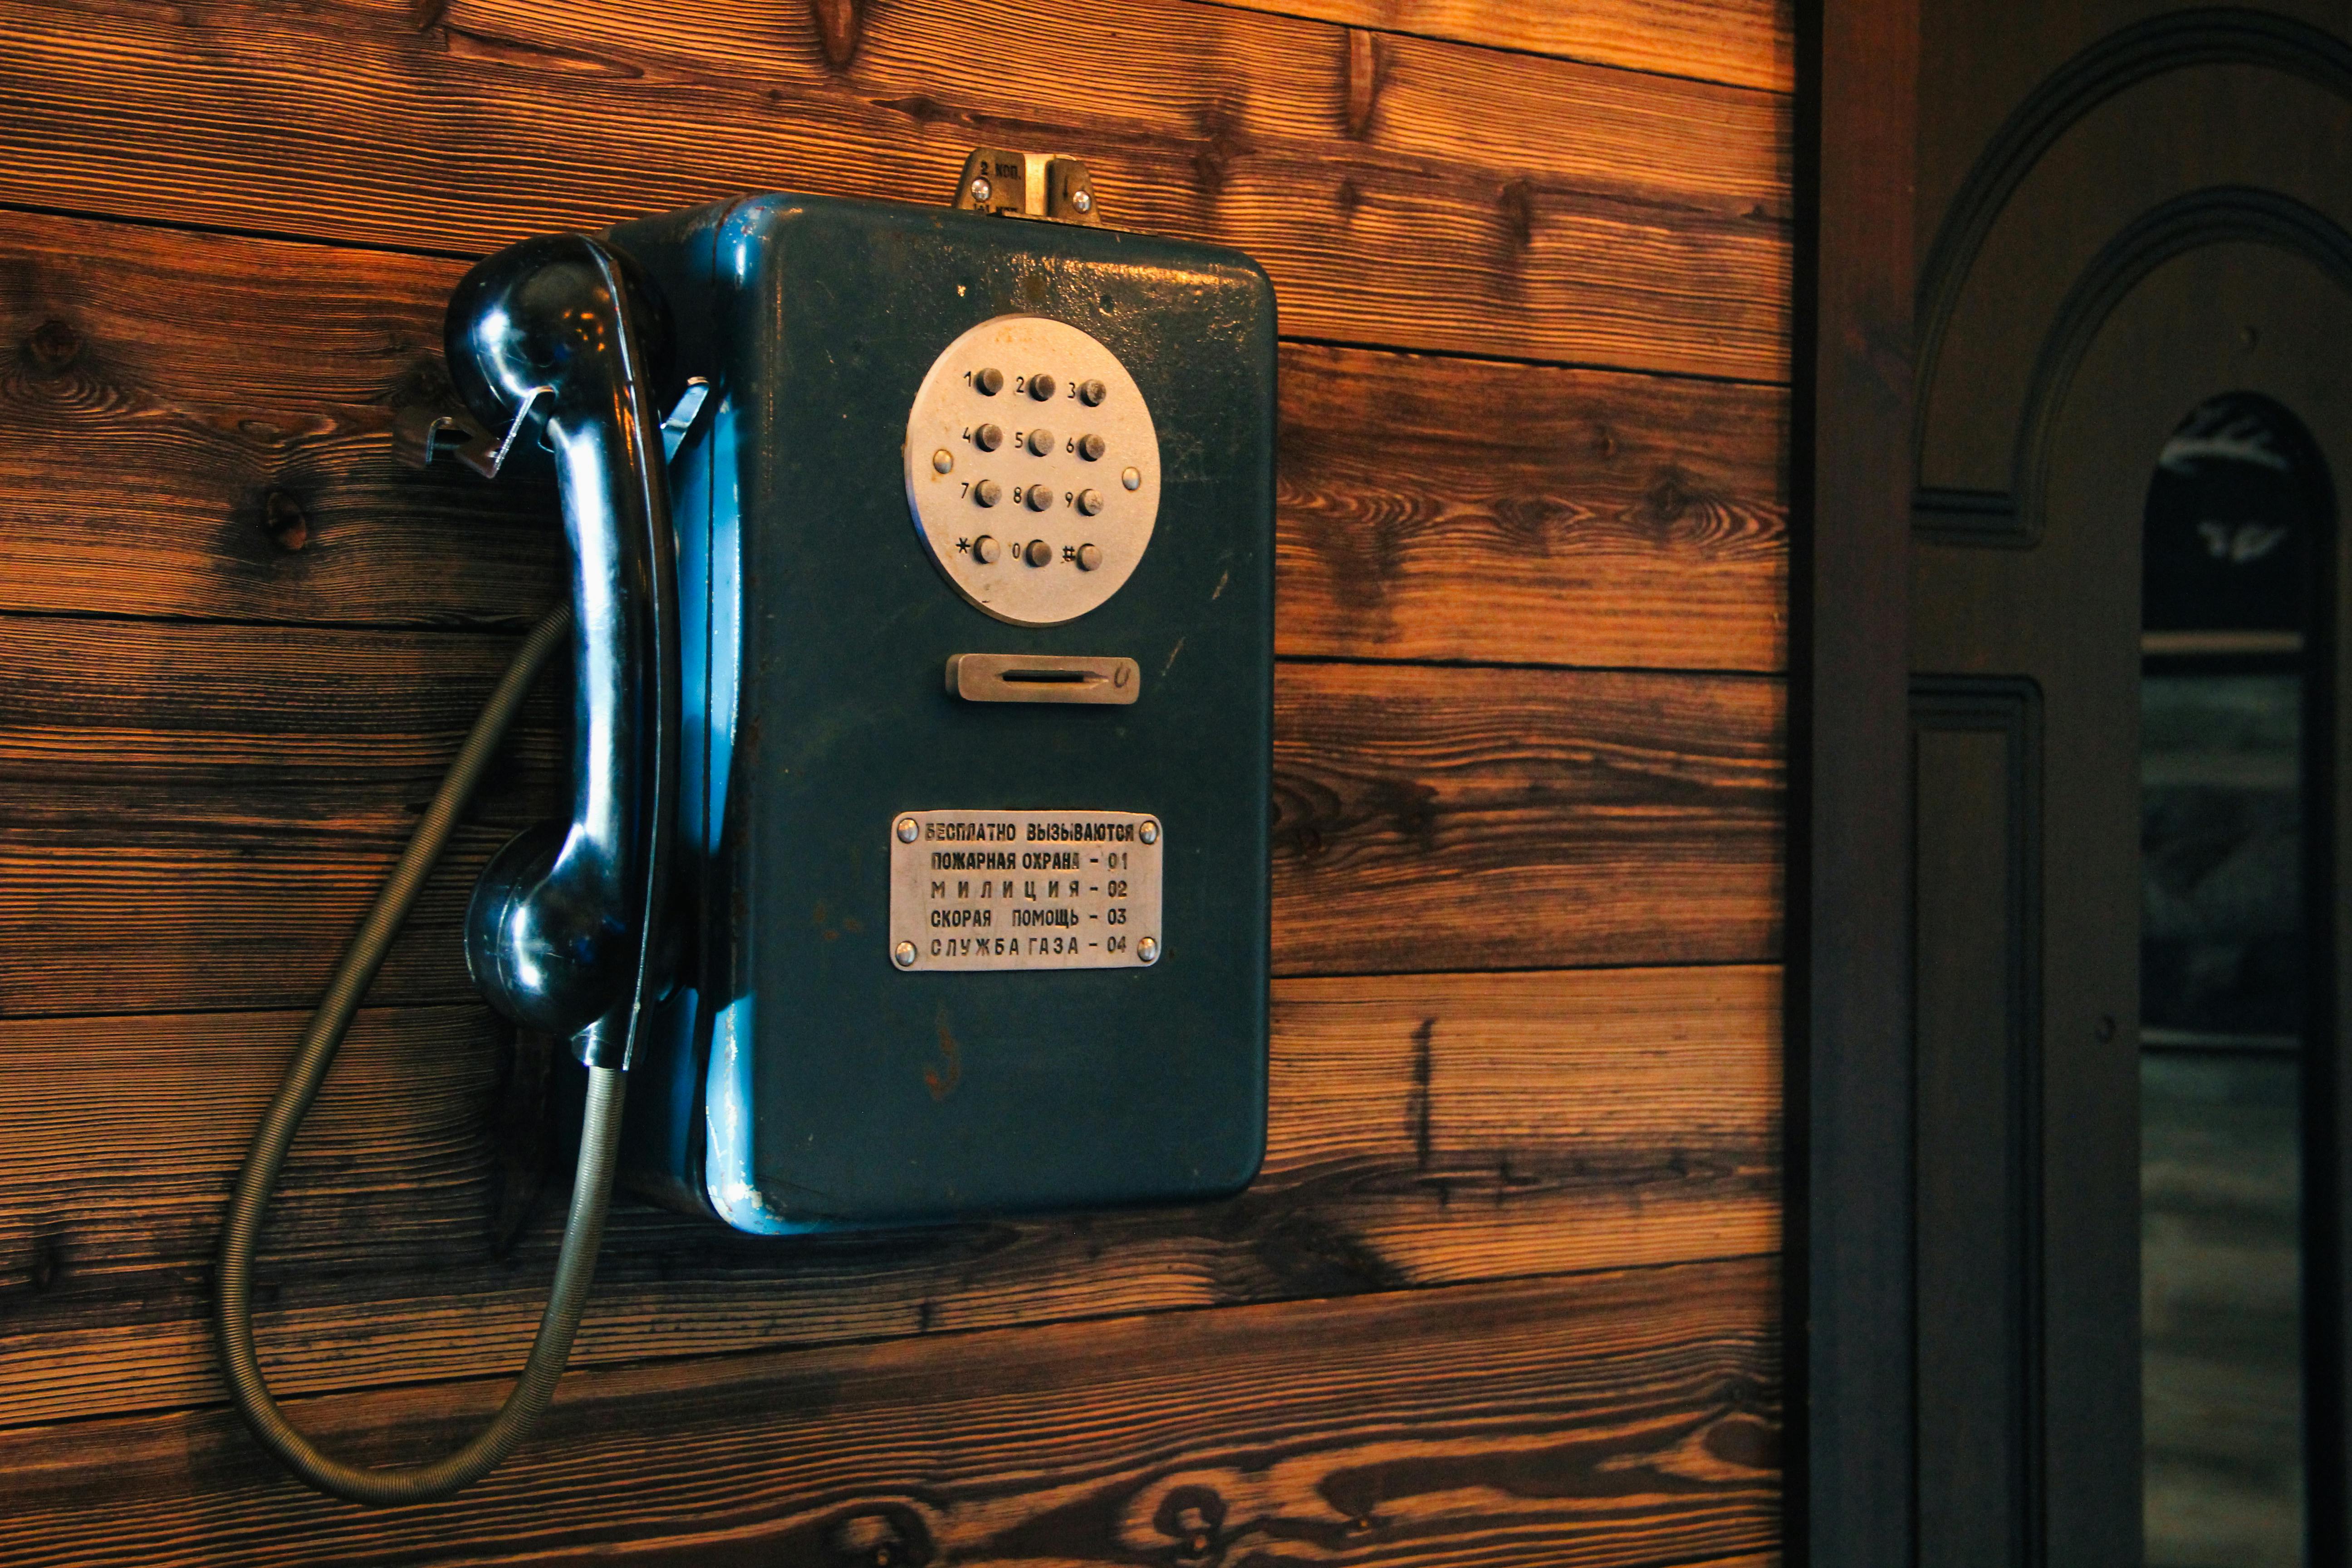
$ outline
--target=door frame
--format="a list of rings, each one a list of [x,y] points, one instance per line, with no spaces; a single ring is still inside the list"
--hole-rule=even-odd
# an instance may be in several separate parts
[[[1797,8],[1790,475],[1790,804],[1786,958],[1788,1447],[1786,1531],[1790,1561],[1822,1568],[1892,1568],[1911,1562],[1915,1530],[1914,1241],[1908,662],[1916,152],[1920,26],[1916,0],[1801,0]]]

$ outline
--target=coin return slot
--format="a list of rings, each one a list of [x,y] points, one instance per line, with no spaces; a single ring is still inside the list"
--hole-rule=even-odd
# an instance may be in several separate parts
[[[1134,703],[1139,692],[1139,668],[1132,658],[1024,655],[962,654],[950,657],[945,669],[948,693],[973,702],[1052,702],[1123,705]]]

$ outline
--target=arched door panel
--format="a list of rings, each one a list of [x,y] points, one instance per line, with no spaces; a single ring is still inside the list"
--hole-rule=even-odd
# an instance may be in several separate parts
[[[1951,127],[1923,132],[1926,187],[1945,190],[1923,279],[1911,599],[1917,1556],[1922,1564],[2138,1568],[2141,1562],[2138,1031],[2140,542],[2149,480],[2168,437],[2188,411],[2221,393],[2262,393],[2308,424],[2334,473],[2352,473],[2352,48],[2341,89],[2310,61],[2263,56],[2294,29],[2273,17],[2108,7],[2138,33],[2033,66],[2011,37],[2004,115],[1973,103],[1952,116],[2015,130],[2025,105],[2044,121],[1970,162],[1951,155]],[[1989,37],[2011,18],[1977,5],[1944,5],[1926,35]],[[2341,1521],[2317,1521],[2312,1568],[2344,1568]],[[2313,1406],[2342,1426],[2342,1356],[2313,1362],[2338,1388]],[[1960,75],[1996,77],[1990,44]],[[1933,269],[1957,254],[1967,263],[1939,289]],[[2342,1510],[2338,1485],[2313,1490],[2323,1510]],[[1922,114],[1937,113],[1932,53]],[[2313,1253],[2316,1266],[2337,1268],[2341,1247]]]

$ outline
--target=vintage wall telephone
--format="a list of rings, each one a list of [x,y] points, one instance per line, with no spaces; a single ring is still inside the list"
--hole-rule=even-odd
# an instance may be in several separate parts
[[[498,1464],[550,1400],[581,1315],[612,1180],[753,1233],[910,1225],[974,1215],[1202,1197],[1245,1184],[1263,1151],[1267,1028],[1274,305],[1265,274],[1240,254],[1103,228],[1082,163],[985,149],[967,163],[953,210],[775,194],[512,247],[467,274],[448,311],[448,365],[478,426],[444,417],[409,432],[426,457],[449,447],[487,473],[535,447],[552,453],[572,563],[572,604],[539,625],[486,710],[323,1001],[242,1173],[223,1243],[216,1330],[236,1400],[262,1442],[314,1485],[361,1502],[445,1497]],[[458,1454],[416,1470],[362,1469],[328,1458],[287,1423],[261,1380],[251,1323],[252,1257],[277,1171],[366,986],[540,665],[568,639],[575,662],[572,819],[513,840],[483,872],[467,915],[467,960],[479,989],[519,1025],[570,1037],[591,1075],[578,1174],[554,1289],[522,1380],[492,1424]]]

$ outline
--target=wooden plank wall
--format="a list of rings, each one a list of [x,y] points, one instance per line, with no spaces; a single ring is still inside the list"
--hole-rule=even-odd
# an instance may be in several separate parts
[[[1778,1557],[1779,944],[1782,836],[1790,28],[1780,0],[1609,0],[1546,8],[1443,0],[6,0],[0,11],[0,1562],[1033,1563],[1752,1564]],[[437,388],[440,305],[468,258],[519,237],[772,187],[935,201],[979,142],[1082,152],[1113,222],[1245,247],[1275,276],[1282,316],[1273,1113],[1265,1174],[1231,1202],[877,1237],[761,1242],[624,1203],[574,1362],[544,1434],[495,1478],[449,1505],[375,1513],[314,1498],[265,1460],[225,1405],[207,1337],[212,1250],[229,1178],[324,976],[520,630],[557,593],[550,493],[396,468],[386,438],[396,410]],[[434,1450],[497,1403],[535,1322],[562,1215],[544,1055],[505,1036],[471,995],[451,936],[475,868],[508,831],[550,808],[561,763],[549,696],[380,983],[289,1171],[262,1264],[264,1359],[303,1424],[382,1459]]]

